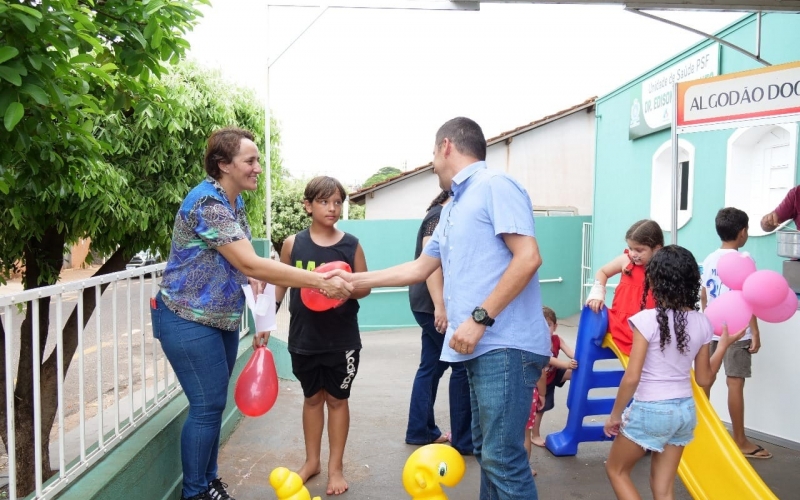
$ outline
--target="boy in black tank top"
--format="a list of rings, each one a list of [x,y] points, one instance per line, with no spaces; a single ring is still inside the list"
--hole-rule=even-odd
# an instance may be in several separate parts
[[[291,315],[288,344],[294,374],[300,382],[305,396],[303,408],[303,428],[307,460],[297,472],[304,482],[321,472],[321,441],[325,420],[324,407],[328,408],[329,457],[327,495],[338,495],[347,491],[348,486],[343,476],[343,455],[349,428],[349,409],[348,400],[352,384],[358,369],[361,342],[357,318],[359,307],[357,300],[369,294],[369,289],[356,290],[342,306],[322,312],[311,311],[302,302],[299,289],[291,289],[290,311]],[[306,211],[312,220],[310,228],[287,238],[281,250],[281,259],[283,263],[309,270],[328,262],[346,261],[354,272],[367,271],[366,259],[357,238],[337,229],[334,225],[339,219],[346,194],[343,186],[334,178],[321,176],[310,180],[305,189],[303,203]],[[276,300],[281,301],[285,296],[286,288],[276,286]]]

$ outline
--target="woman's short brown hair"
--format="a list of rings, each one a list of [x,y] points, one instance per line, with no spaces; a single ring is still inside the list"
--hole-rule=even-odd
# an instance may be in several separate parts
[[[208,139],[204,162],[204,166],[208,175],[215,179],[221,178],[221,172],[219,168],[219,162],[231,163],[240,150],[241,140],[246,139],[254,142],[254,136],[252,132],[235,127],[227,127],[214,131]]]

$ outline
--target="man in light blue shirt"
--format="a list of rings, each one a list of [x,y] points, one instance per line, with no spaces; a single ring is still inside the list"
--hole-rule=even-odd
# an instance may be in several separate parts
[[[535,236],[531,201],[525,189],[509,175],[486,168],[486,140],[478,124],[468,118],[455,118],[445,123],[436,134],[433,167],[443,189],[453,191],[453,201],[443,209],[438,227],[418,259],[384,270],[343,276],[357,288],[399,286],[422,282],[441,265],[444,275],[444,294],[448,326],[441,360],[451,362],[465,361],[470,383],[474,453],[481,466],[481,500],[534,500],[538,498],[523,442],[524,430],[531,409],[533,389],[550,357],[550,333],[543,315],[537,271],[542,262]]]

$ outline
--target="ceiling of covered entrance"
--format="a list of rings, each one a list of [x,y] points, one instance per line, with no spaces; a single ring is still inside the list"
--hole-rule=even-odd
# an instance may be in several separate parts
[[[593,5],[622,5],[629,9],[642,10],[703,10],[761,12],[779,11],[784,12],[800,12],[800,0],[633,0],[629,1],[601,0],[453,0],[453,3],[462,4],[473,4],[504,3],[574,4]]]

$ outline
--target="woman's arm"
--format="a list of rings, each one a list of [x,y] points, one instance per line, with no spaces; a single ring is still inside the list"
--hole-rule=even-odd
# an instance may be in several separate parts
[[[448,324],[443,295],[443,272],[440,266],[426,280],[426,284],[430,296],[434,305],[434,326],[437,331],[444,334],[446,332]],[[424,248],[431,236],[425,236],[422,240],[422,247]]]
[[[217,247],[217,249],[230,264],[247,276],[253,277],[279,286],[303,288],[318,288],[331,298],[348,299],[354,287],[340,278],[332,277],[326,280],[323,274],[311,272],[273,261],[267,258],[262,258],[257,255],[251,243],[243,239]]]
[[[291,254],[295,237],[295,235],[290,235],[284,242],[281,249],[280,258],[281,263],[291,266]],[[283,302],[288,287],[284,286],[276,285],[275,293],[277,302]]]

